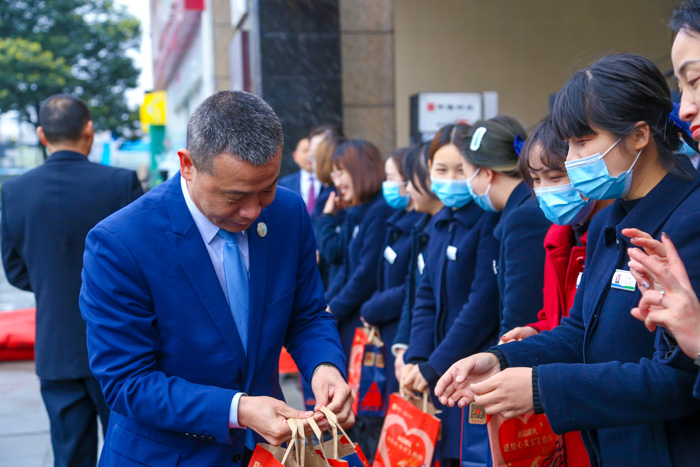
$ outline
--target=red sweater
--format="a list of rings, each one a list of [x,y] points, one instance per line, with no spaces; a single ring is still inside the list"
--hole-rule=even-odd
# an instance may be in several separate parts
[[[550,227],[545,238],[544,245],[546,251],[543,296],[543,308],[538,314],[539,321],[528,325],[538,330],[538,332],[550,330],[558,325],[562,318],[569,316],[569,311],[573,304],[580,275],[583,271],[586,254],[586,246],[587,232],[580,238],[582,246],[576,246],[574,232],[572,226],[561,226],[554,224]],[[590,462],[579,432],[564,433],[564,441],[567,467],[590,467]]]

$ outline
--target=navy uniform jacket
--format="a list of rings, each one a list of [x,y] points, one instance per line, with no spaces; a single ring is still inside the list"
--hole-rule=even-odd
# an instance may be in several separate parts
[[[335,187],[328,187],[324,185],[319,195],[317,203],[311,216],[319,255],[319,261],[318,265],[321,275],[325,291],[329,290],[330,284],[334,282],[337,275],[342,272],[343,253],[347,247],[347,243],[344,243],[339,236],[340,230],[340,226],[345,219],[346,211],[341,209],[333,216],[323,214],[323,209],[331,193],[336,192]]]
[[[395,337],[402,308],[407,293],[407,277],[411,256],[411,229],[423,214],[416,212],[396,211],[387,221],[387,227],[386,238],[378,268],[377,289],[370,299],[361,306],[360,315],[371,325],[378,326],[381,337],[385,345],[386,357],[385,366],[387,383],[385,387],[387,396],[392,393],[398,391],[398,384],[394,372],[394,357],[389,348]]]
[[[408,346],[410,339],[410,330],[413,307],[416,299],[418,287],[423,276],[425,264],[425,253],[429,240],[429,233],[434,227],[431,221],[432,217],[428,214],[423,214],[422,216],[411,229],[411,256],[409,266],[409,270],[406,281],[406,296],[403,304],[400,318],[395,338],[391,345]]]
[[[2,250],[4,266],[8,280],[14,286],[35,293],[37,304],[36,329],[36,372],[41,379],[54,380],[92,378],[88,363],[85,323],[81,317],[78,300],[81,286],[81,274],[86,235],[98,222],[138,198],[144,193],[134,171],[91,163],[84,155],[71,151],[59,151],[52,154],[44,164],[15,179],[5,182],[2,187]]]
[[[435,216],[433,229],[425,256],[425,272],[419,288],[412,318],[410,344],[404,358],[408,362],[418,364],[422,374],[432,386],[452,364],[462,358],[487,349],[496,342],[498,329],[498,290],[493,270],[493,264],[498,258],[498,243],[492,234],[500,217],[498,213],[487,213],[472,202],[460,209],[444,208]],[[459,458],[461,426],[461,409],[444,407],[443,425],[444,458]],[[449,246],[456,247],[455,260],[447,258]]]
[[[338,325],[343,346],[347,357],[349,355],[355,328],[362,325],[359,319],[360,306],[371,297],[377,287],[377,272],[387,229],[386,221],[395,211],[387,205],[380,193],[371,200],[348,209],[338,237],[341,243],[348,245],[343,252],[342,267],[341,272],[337,274],[326,295],[331,311]]]
[[[500,301],[500,336],[516,327],[524,326],[537,320],[538,311],[542,309],[543,298],[545,250],[543,246],[545,236],[551,225],[542,212],[526,183],[522,181],[510,195],[494,233],[496,238],[500,243],[500,251],[497,266],[497,277]]]
[[[500,352],[509,366],[536,367],[535,404],[538,400],[556,433],[581,430],[593,466],[693,466],[700,460],[700,401],[693,398],[692,393],[698,369],[662,329],[655,335],[647,331],[644,324],[631,316],[630,310],[638,304],[641,297],[639,290],[629,291],[610,287],[616,269],[628,270],[627,249],[633,247],[620,231],[630,227],[639,228],[658,239],[663,231],[669,234],[684,261],[695,290],[700,289],[700,178],[687,181],[669,174],[627,214],[621,199],[595,216],[589,229],[585,268],[569,318],[565,318],[560,326],[522,341],[499,346],[494,353]]]
[[[243,347],[236,324],[201,235],[186,204],[178,175],[96,226],[87,236],[80,307],[86,322],[90,365],[112,411],[100,463],[105,466],[140,465],[240,465],[245,447],[252,450],[262,438],[245,429],[229,429],[229,412],[232,399],[239,392],[282,399],[278,362],[282,345],[288,349],[307,382],[317,366],[328,361],[344,372],[345,364],[335,324],[327,312],[315,256],[315,246],[308,214],[300,197],[285,188],[278,188],[274,200],[246,231],[249,243],[250,306],[247,347]]]

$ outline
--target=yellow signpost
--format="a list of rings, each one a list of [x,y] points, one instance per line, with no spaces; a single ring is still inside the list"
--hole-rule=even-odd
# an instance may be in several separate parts
[[[144,101],[140,108],[140,120],[144,133],[148,133],[150,129],[150,125],[164,126],[166,123],[166,91],[155,91],[157,92],[145,93]]]

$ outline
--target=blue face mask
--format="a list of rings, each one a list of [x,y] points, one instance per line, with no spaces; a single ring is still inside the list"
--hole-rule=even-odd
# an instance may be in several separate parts
[[[384,199],[390,207],[400,210],[405,210],[408,204],[410,198],[409,195],[400,195],[400,186],[406,184],[401,184],[397,182],[384,181],[382,185],[382,191]]]
[[[574,188],[583,196],[587,198],[596,200],[615,199],[626,196],[629,192],[632,180],[633,169],[642,151],[639,152],[635,160],[630,168],[616,177],[611,176],[603,158],[622,140],[620,139],[603,154],[598,153],[578,160],[565,162],[567,173]]]
[[[559,225],[563,225],[582,224],[590,215],[595,205],[595,201],[591,199],[587,200],[583,200],[579,192],[570,183],[565,185],[541,188],[537,188],[534,190],[541,209],[549,221]]]
[[[445,206],[453,208],[460,208],[468,204],[473,199],[464,180],[462,179],[443,179],[431,177],[431,189]]]
[[[472,183],[473,179],[477,176],[481,169],[482,168],[478,168],[476,172],[468,179],[466,181],[468,189],[475,202],[479,207],[485,211],[496,212],[498,211],[494,206],[489,195],[492,184],[489,184],[486,191],[483,195],[478,195],[474,192]]]
[[[678,151],[678,152],[683,154],[689,157],[692,157],[698,154],[693,148],[684,141],[683,140],[681,146]]]

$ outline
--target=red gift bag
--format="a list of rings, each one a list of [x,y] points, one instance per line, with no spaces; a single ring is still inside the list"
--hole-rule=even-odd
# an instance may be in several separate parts
[[[352,442],[346,432],[338,422],[337,416],[326,407],[319,409],[324,413],[329,423],[333,439],[325,443],[321,446],[320,450],[325,452],[328,463],[334,467],[370,467],[369,462],[358,444]],[[338,429],[340,429],[342,436],[338,437]]]
[[[377,337],[377,331],[376,327],[365,326],[356,328],[351,349],[350,357],[350,361],[348,369],[348,383],[354,398],[352,408],[354,413],[357,414],[359,405],[359,394],[362,369],[365,353],[365,347],[368,343],[377,345],[381,344],[381,340]]]
[[[547,418],[544,414],[535,414],[533,410],[522,415],[508,420],[500,416],[487,416],[487,426],[494,467],[566,467],[563,437],[553,432]]]
[[[399,394],[391,394],[389,401],[389,405],[380,437],[376,455],[372,467],[413,467],[430,466],[432,462],[436,444],[439,436],[440,420],[435,416],[437,412],[433,404],[428,402],[428,394],[426,391],[422,402],[404,399]]]
[[[326,467],[330,465],[323,452],[319,452],[314,448],[313,441],[309,438],[309,446],[306,446],[306,437],[304,431],[304,420],[296,419],[286,420],[292,432],[292,438],[289,442],[287,448],[283,448],[262,443],[258,444],[255,449],[248,465],[252,467]],[[313,419],[306,419],[320,443],[322,441],[321,432],[318,426]],[[346,463],[341,467],[346,467]]]

